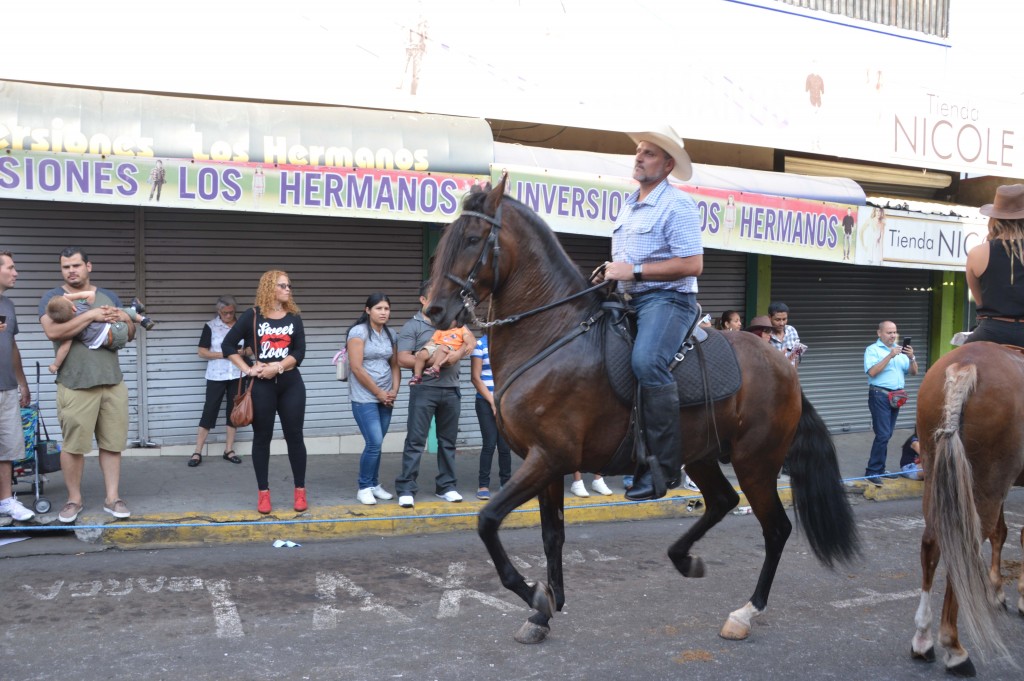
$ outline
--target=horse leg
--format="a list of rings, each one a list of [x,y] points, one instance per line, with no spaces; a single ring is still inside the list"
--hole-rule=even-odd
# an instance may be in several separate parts
[[[676,569],[685,577],[699,578],[704,576],[705,572],[703,561],[698,557],[690,556],[690,549],[712,527],[722,520],[729,511],[738,504],[739,497],[718,465],[712,458],[686,465],[686,471],[698,486],[704,498],[705,511],[686,533],[669,548],[668,555]]]
[[[552,600],[547,610],[561,611],[565,602],[563,577],[562,550],[565,538],[564,521],[564,483],[560,478],[551,482],[548,486],[538,497],[544,549],[546,558],[548,581],[548,597]],[[518,642],[528,644],[540,643],[545,639],[550,631],[549,622],[552,616],[546,610],[538,609],[522,626],[517,632],[514,639]]]
[[[528,606],[544,613],[549,617],[553,615],[553,599],[550,588],[545,584],[529,584],[510,561],[498,535],[501,523],[513,510],[535,496],[551,482],[554,474],[544,461],[542,453],[532,448],[525,460],[513,476],[480,512],[478,519],[478,534],[485,545],[494,564],[502,585],[520,597]],[[561,476],[556,476],[560,482]]]
[[[752,620],[764,611],[785,545],[792,531],[792,525],[778,496],[776,472],[777,468],[760,466],[756,469],[748,469],[742,465],[746,458],[733,456],[734,468],[738,465],[737,474],[740,485],[747,497],[753,513],[762,526],[762,534],[765,541],[765,557],[753,595],[743,607],[730,613],[720,632],[721,637],[732,640],[743,640],[749,636]],[[780,462],[783,454],[777,457]]]
[[[933,663],[935,659],[934,641],[931,628],[933,616],[930,603],[931,590],[940,555],[939,547],[933,529],[926,525],[922,537],[920,555],[922,571],[922,585],[919,603],[915,616],[916,631],[912,641],[911,658]]]
[[[958,634],[957,621],[959,606],[952,584],[947,583],[940,623],[939,641],[945,650],[945,658],[944,662],[947,672],[953,675],[961,677],[976,677],[976,669],[966,649],[961,645]]]
[[[1005,520],[1002,503],[999,509],[997,522],[989,538],[991,546],[991,560],[989,578],[994,590],[997,602],[1002,606],[1004,610],[1008,609],[1006,596],[1003,587],[1003,580],[1001,572],[1001,554],[1008,534],[1008,530]]]

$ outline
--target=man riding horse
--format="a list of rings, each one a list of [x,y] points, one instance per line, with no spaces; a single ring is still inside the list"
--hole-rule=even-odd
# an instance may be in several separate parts
[[[633,178],[639,182],[639,189],[627,198],[612,235],[612,262],[605,263],[604,278],[619,282],[620,292],[628,294],[636,311],[637,335],[632,354],[632,367],[641,387],[642,418],[648,453],[647,461],[638,462],[644,469],[625,496],[633,501],[659,498],[678,485],[681,477],[682,453],[678,388],[668,367],[696,316],[697,279],[703,268],[700,215],[693,198],[668,183],[669,174],[685,182],[692,176],[691,162],[680,139],[670,130],[666,133],[638,133],[630,135],[637,143]]]

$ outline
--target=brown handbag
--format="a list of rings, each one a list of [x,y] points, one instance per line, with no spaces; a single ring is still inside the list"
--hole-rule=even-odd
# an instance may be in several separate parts
[[[247,387],[243,388],[244,374],[239,377],[238,394],[235,396],[230,418],[232,425],[237,428],[251,425],[253,418],[252,390],[255,382],[255,378],[250,378],[249,382]],[[254,314],[253,327],[254,331],[253,340],[253,346],[256,347],[256,313],[254,308]]]

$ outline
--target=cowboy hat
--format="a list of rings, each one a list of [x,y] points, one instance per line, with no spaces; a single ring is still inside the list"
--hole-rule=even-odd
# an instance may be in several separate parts
[[[744,330],[753,333],[758,333],[765,330],[771,330],[772,326],[770,318],[765,315],[758,316],[751,320],[751,324]]]
[[[1016,184],[1012,185],[1004,185],[997,188],[994,203],[983,205],[979,210],[981,214],[998,219],[1024,219],[1024,184]]]
[[[685,182],[692,177],[692,166],[690,158],[684,148],[684,142],[670,125],[665,125],[662,131],[633,132],[627,133],[634,142],[638,144],[642,141],[647,141],[657,146],[667,153],[675,161],[675,165],[670,174]]]

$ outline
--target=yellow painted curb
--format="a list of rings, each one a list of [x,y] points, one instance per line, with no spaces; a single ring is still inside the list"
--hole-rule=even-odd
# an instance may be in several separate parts
[[[105,514],[81,516],[79,525],[102,527],[76,529],[76,534],[84,541],[126,548],[264,542],[285,539],[297,542],[360,537],[395,536],[477,530],[477,513],[484,507],[484,501],[468,500],[457,504],[429,501],[419,502],[414,509],[403,509],[393,503],[370,506],[350,505],[315,507],[304,513],[283,510],[264,516],[254,511],[228,511],[138,515],[125,522],[113,521]],[[695,517],[705,511],[700,493],[676,489],[663,499],[649,502],[631,502],[618,495],[583,498],[567,496],[564,502],[564,516],[567,524]],[[923,486],[921,482],[893,480],[881,488],[868,485],[864,492],[865,498],[880,501],[920,496]],[[538,527],[540,523],[537,500],[532,500],[505,518],[502,528]],[[792,506],[792,490],[786,485],[778,490],[783,506]],[[749,506],[748,500],[741,492],[739,506]]]

